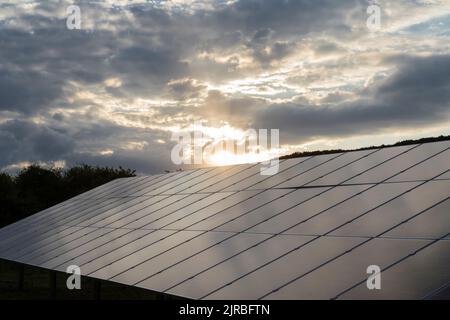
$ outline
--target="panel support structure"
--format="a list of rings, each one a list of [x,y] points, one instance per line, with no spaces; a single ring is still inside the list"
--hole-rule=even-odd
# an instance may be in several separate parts
[[[24,264],[19,264],[18,267],[18,289],[19,291],[23,291],[24,289],[24,276],[25,268]]]
[[[96,300],[101,300],[101,281],[99,280],[94,280],[93,288],[94,286],[93,295],[93,299]]]
[[[56,275],[57,275],[55,271],[50,271],[49,276],[49,299],[52,300],[56,300]]]

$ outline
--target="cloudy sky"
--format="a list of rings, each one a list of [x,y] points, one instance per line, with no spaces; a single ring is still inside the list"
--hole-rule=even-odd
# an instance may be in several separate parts
[[[341,0],[272,0],[230,0],[118,1],[0,0],[0,169],[13,171],[33,162],[58,166],[69,166],[81,163],[130,167],[146,174],[174,168],[170,155],[175,142],[170,140],[172,133],[188,128],[196,121],[201,121],[209,138],[223,135],[238,137],[248,128],[279,129],[281,147],[276,151],[280,153],[328,148],[351,148],[450,133],[450,1],[446,0]],[[81,14],[81,30],[67,29],[67,6],[77,4]],[[374,4],[381,8],[381,24],[378,30],[368,29],[367,7]]]

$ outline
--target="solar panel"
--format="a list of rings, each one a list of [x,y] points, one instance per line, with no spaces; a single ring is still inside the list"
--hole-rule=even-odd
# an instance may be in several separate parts
[[[206,168],[148,176],[118,179],[19,221],[0,230],[0,258],[64,272],[69,265],[79,265],[83,275],[194,299],[284,299],[425,298],[450,282],[450,235],[450,141],[337,153],[281,160],[277,175],[261,175],[262,164],[248,164]],[[369,290],[365,284],[368,265],[378,265],[382,270],[382,290]]]
[[[434,179],[450,179],[450,171],[447,171],[447,172],[443,174],[436,178]]]
[[[254,181],[257,182],[254,186],[247,182],[243,183],[243,186],[238,186],[234,188],[245,188],[264,189],[273,188],[278,186],[283,183],[300,175],[305,174],[312,170],[343,155],[340,153],[336,154],[322,155],[314,157],[308,158],[303,161],[285,160],[298,163],[290,167],[286,170],[282,171],[275,175],[266,177],[260,181]]]
[[[385,235],[386,237],[409,238],[421,238],[436,239],[444,236],[450,231],[450,199],[448,199],[432,208],[422,215],[417,216],[393,229]]]
[[[450,142],[446,141],[444,142],[430,143],[416,146],[408,151],[376,168],[365,173],[348,181],[350,183],[375,183],[384,181],[386,179],[392,179],[394,174],[400,174],[404,171],[409,170],[426,161],[429,159],[433,158],[437,155],[446,151],[450,146]]]
[[[225,283],[205,294],[204,298],[209,299],[257,299],[295,277],[300,273],[311,269],[319,265],[331,257],[345,252],[350,248],[362,242],[361,238],[352,238],[354,237],[342,238],[319,238],[315,242],[313,237],[309,237],[290,235],[282,236],[289,239],[299,239],[299,244],[290,251],[285,253],[282,257],[272,257],[273,262],[269,260],[246,273],[234,275],[233,282]],[[300,295],[306,291],[300,290],[289,299],[300,299]],[[318,282],[316,287],[320,288],[327,285],[325,282]],[[176,292],[173,289],[168,292]]]
[[[305,268],[297,271],[292,280],[280,284],[272,291],[266,292],[259,297],[265,299],[287,299],[294,294],[298,294],[300,299],[322,299],[333,298],[342,291],[350,287],[359,281],[367,279],[366,268],[370,265],[376,265],[382,268],[416,250],[430,241],[425,240],[383,239],[375,239],[366,242],[347,253],[329,255],[322,263],[330,260],[330,262],[317,269],[311,268]],[[352,272],[348,271],[348,266],[352,266]],[[319,287],[317,283],[323,283]]]
[[[394,199],[387,203],[368,212],[331,233],[335,235],[375,236],[379,233],[411,217],[416,213],[426,209],[441,201],[446,199],[449,195],[450,185],[450,181],[446,180],[434,181],[427,182],[400,197]]]
[[[392,147],[381,150],[378,150],[369,154],[365,157],[351,163],[329,174],[324,177],[307,184],[308,185],[336,185],[345,181],[350,179],[348,178],[356,177],[360,174],[369,171],[370,168],[375,168],[381,165],[386,162],[407,152],[415,146],[403,146],[401,147]]]
[[[377,151],[371,150],[367,150],[365,151],[349,152],[341,155],[341,156],[334,159],[326,162],[321,165],[299,175],[298,175],[279,185],[277,187],[283,188],[287,188],[298,187],[309,184],[317,180],[327,176],[328,174],[333,173],[338,170],[364,158],[370,154]]]
[[[403,193],[405,193],[417,186],[419,183],[400,183],[398,184],[388,184],[378,185],[365,191],[358,195],[331,208],[320,214],[316,215],[312,218],[290,229],[286,233],[301,234],[324,234],[345,223],[349,223],[353,219],[355,219],[366,212],[375,208]]]
[[[437,241],[423,249],[394,265],[382,273],[383,279],[383,283],[382,290],[367,290],[365,283],[363,283],[342,294],[337,298],[342,299],[426,299],[432,296],[437,290],[450,283],[450,278],[448,270],[450,263],[450,241]]]
[[[277,190],[270,189],[260,194],[260,196],[265,197],[269,193],[276,197],[271,201],[257,202],[255,206],[249,208],[249,206],[246,211],[241,211],[240,207],[236,208],[230,208],[211,218],[197,223],[191,227],[187,228],[190,230],[209,230],[215,227],[215,230],[222,231],[241,232],[248,229],[264,220],[268,219],[278,213],[286,210],[307,199],[308,199],[321,192],[324,189],[318,188],[314,189],[292,190],[287,189]],[[254,202],[260,199],[255,197],[256,198],[251,200]]]
[[[193,257],[189,258],[189,252],[184,251],[184,254],[180,256],[179,262],[183,260],[183,263],[176,263],[179,261],[171,261],[169,257],[175,256],[178,250],[161,255],[161,259],[167,258],[167,263],[157,264],[161,260],[153,260],[158,267],[165,272],[160,273],[156,272],[150,273],[146,279],[141,281],[138,286],[145,288],[151,287],[158,291],[163,291],[193,276],[202,269],[198,268],[201,266],[205,269],[214,265],[222,260],[230,257],[238,252],[249,248],[259,242],[269,237],[269,235],[259,234],[242,233],[239,237],[233,237],[216,245],[214,249],[206,250],[198,254]],[[224,234],[219,232],[215,232],[210,234],[212,236],[215,234]]]
[[[357,194],[371,187],[368,185],[360,185],[358,186],[348,186],[332,187],[325,190],[300,203],[285,211],[277,212],[269,219],[251,227],[248,231],[253,232],[278,233],[285,232],[304,221],[324,212],[344,201],[353,197]]]

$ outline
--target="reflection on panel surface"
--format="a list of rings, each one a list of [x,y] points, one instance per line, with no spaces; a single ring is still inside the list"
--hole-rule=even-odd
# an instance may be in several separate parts
[[[129,252],[123,257],[118,259],[97,271],[93,272],[90,276],[95,277],[101,276],[110,279],[124,274],[128,270],[132,268],[136,268],[138,265],[159,254],[194,237],[199,234],[199,232],[189,231],[182,231],[173,233],[154,242],[149,242],[143,243],[143,245],[140,249]]]
[[[400,225],[384,235],[384,236],[388,237],[423,238],[439,239],[449,233],[450,233],[450,199],[447,200],[421,214],[405,223]]]
[[[225,285],[239,276],[267,262],[281,254],[290,250],[306,242],[309,238],[305,237],[289,236],[280,236],[264,242],[230,259],[225,261],[210,269],[168,290],[168,292],[172,294],[190,297],[202,297],[219,287]],[[204,268],[199,265],[199,271]]]
[[[205,229],[218,226],[217,230],[223,231],[240,232],[248,229],[274,217],[311,198],[324,191],[326,188],[316,188],[312,189],[292,190],[287,189],[277,190],[268,190],[263,193],[274,192],[283,192],[282,196],[245,214],[235,211],[231,212],[227,211],[223,213],[223,216],[219,216],[215,219],[210,219],[204,223],[200,223],[191,228],[200,228]]]
[[[271,293],[264,297],[266,299],[288,299],[295,296],[300,299],[327,299],[335,297],[342,291],[363,280],[367,279],[367,267],[371,265],[377,265],[382,269],[392,263],[408,255],[429,242],[424,240],[374,239],[341,256],[310,273],[302,272],[298,272],[296,276],[300,278],[282,287],[275,292]]]
[[[450,155],[450,149],[447,150],[439,154],[432,158],[427,160],[412,168],[388,180],[388,182],[403,181],[425,180],[429,180],[438,177],[450,169],[450,161],[449,163]]]
[[[392,179],[394,175],[400,175],[405,170],[411,167],[420,164],[421,162],[430,161],[425,159],[427,159],[437,155],[445,150],[450,146],[450,142],[446,141],[444,142],[432,143],[420,145],[418,147],[410,149],[410,151],[406,152],[363,174],[348,181],[348,183],[374,183],[383,181],[387,179]]]
[[[189,230],[207,230],[214,229],[224,224],[233,219],[246,216],[258,210],[258,207],[263,206],[268,203],[273,203],[278,198],[282,197],[288,193],[288,190],[268,190],[263,192],[251,191],[245,191],[236,193],[235,195],[240,201],[234,205],[222,206],[220,211],[218,211],[213,214],[209,213],[210,209],[206,208],[204,213],[200,213],[194,217],[194,219],[188,222],[195,222],[192,226],[188,225],[184,220],[169,226],[170,227],[181,228],[188,227]]]
[[[360,243],[362,240],[358,238],[322,238],[312,241],[313,237],[289,236],[283,236],[296,241],[299,245],[302,243],[311,242],[298,249],[251,273],[227,286],[223,286],[210,293],[206,298],[209,299],[257,299],[265,294],[274,290],[284,283],[291,280],[298,275],[311,269],[319,265],[327,259],[344,252],[350,248]],[[284,252],[280,251],[271,258],[277,258]],[[298,293],[292,297],[299,298]],[[248,269],[255,269],[256,266],[252,266]],[[240,275],[236,274],[235,279]]]
[[[270,188],[279,187],[283,184],[293,179],[303,175],[327,163],[336,160],[344,154],[339,153],[337,154],[322,155],[308,158],[303,161],[296,161],[296,159],[290,159],[285,161],[290,161],[296,164],[283,171],[276,174],[268,177],[259,183],[251,186],[246,184],[249,189],[265,189]]]
[[[159,291],[164,291],[186,280],[197,273],[202,271],[198,266],[202,266],[203,270],[209,268],[222,261],[242,251],[247,249],[255,244],[260,242],[269,237],[268,235],[254,234],[242,234],[238,237],[233,237],[223,242],[216,245],[212,248],[204,251],[194,256],[186,259],[183,255],[180,263],[169,267],[159,274],[156,274],[137,284],[138,286],[146,288],[153,288]],[[186,252],[189,254],[192,252]]]
[[[450,179],[450,169],[449,171],[442,175],[437,178],[439,179]]]
[[[276,187],[284,188],[297,187],[313,183],[319,179],[337,171],[344,167],[349,166],[349,163],[362,159],[375,151],[373,150],[368,150],[364,151],[349,152],[344,154],[343,155],[332,160],[324,163],[317,167],[301,174],[281,184]]]
[[[379,150],[375,152],[369,153],[367,156],[360,159],[324,176],[324,177],[307,184],[310,185],[335,185],[341,183],[359,175],[376,167],[398,156],[412,148],[414,146],[404,146],[402,147],[395,147],[387,148],[383,150]]]
[[[401,196],[374,210],[344,226],[331,233],[332,235],[359,236],[375,236],[385,231],[403,221],[445,199],[449,196],[450,185],[450,181],[446,180],[434,181],[428,182]]]
[[[422,299],[427,298],[429,294],[434,292],[446,284],[450,283],[450,241],[447,240],[443,241],[439,241],[422,250],[398,264],[382,272],[382,290],[367,290],[365,283],[360,285],[339,297],[339,299]]]
[[[340,226],[345,224],[363,214],[389,201],[395,197],[413,188],[419,184],[417,183],[404,183],[400,184],[387,184],[374,186],[358,195],[353,197],[348,200],[343,202],[305,222],[289,230],[288,233],[299,234],[324,234]]]
[[[357,194],[371,187],[367,185],[362,185],[360,186],[344,186],[326,189],[322,192],[312,196],[307,200],[302,202],[298,205],[278,215],[274,215],[274,217],[262,222],[247,231],[251,232],[276,233],[289,231],[297,225],[304,223],[313,217],[321,214],[332,207],[344,201],[347,201]]]

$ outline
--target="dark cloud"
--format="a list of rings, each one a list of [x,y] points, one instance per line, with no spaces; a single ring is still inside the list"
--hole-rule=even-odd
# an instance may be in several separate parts
[[[270,29],[280,36],[293,36],[304,35],[316,31],[331,30],[350,30],[345,17],[349,12],[360,9],[363,13],[365,9],[363,1],[353,0],[344,1],[322,0],[286,0],[282,1],[276,0],[241,0],[223,8],[223,9],[207,13],[203,12],[197,13],[197,18],[206,20],[209,25],[216,26],[223,30],[241,30],[248,35],[252,35],[255,31],[265,29]]]
[[[11,120],[0,124],[0,167],[5,167],[22,162],[39,162],[52,163],[64,160],[68,166],[85,163],[104,166],[125,166],[135,169],[139,172],[154,173],[172,169],[174,166],[170,160],[170,151],[173,145],[170,141],[170,135],[164,132],[152,130],[141,130],[118,126],[110,123],[85,124],[74,123],[69,120],[65,123],[58,123],[58,125],[40,125],[24,120]],[[152,142],[159,138],[168,143],[161,144]],[[141,143],[143,147],[133,148],[133,142]],[[113,151],[110,153],[101,153],[102,150]]]
[[[172,81],[167,84],[168,90],[169,95],[173,98],[177,100],[182,100],[191,99],[199,97],[200,93],[206,89],[206,86],[198,83],[192,79],[179,79],[181,80]]]
[[[306,141],[314,137],[347,136],[353,134],[371,134],[386,130],[404,127],[429,126],[436,123],[448,121],[450,117],[450,79],[448,75],[450,68],[450,55],[445,56],[417,57],[402,57],[398,70],[392,75],[379,83],[375,83],[373,87],[361,92],[362,96],[354,101],[337,104],[318,105],[280,104],[274,105],[257,114],[254,125],[263,128],[280,128],[280,136],[287,141]]]
[[[4,166],[23,161],[44,161],[61,160],[75,149],[76,143],[73,138],[46,126],[41,126],[28,121],[20,120],[12,120],[4,122],[0,126],[0,136],[2,137],[0,145],[1,155],[0,166]]]
[[[251,40],[246,44],[252,52],[254,59],[260,63],[264,66],[268,65],[273,61],[279,61],[291,53],[295,48],[295,43],[289,42],[273,41],[273,30],[267,28],[261,29],[256,32]]]
[[[26,71],[25,70],[15,71],[4,69],[0,67],[0,110],[4,110],[15,111],[30,114],[43,109],[50,108],[53,101],[62,96],[62,88],[60,82],[48,78],[44,73],[36,72],[30,70]]]
[[[261,111],[261,107],[265,105],[265,102],[261,99],[257,99],[248,97],[238,98],[231,98],[216,90],[210,90],[204,103],[200,109],[200,114],[206,118],[212,121],[212,123],[218,124],[222,121],[226,121],[237,127],[246,128],[251,124],[253,117]]]

